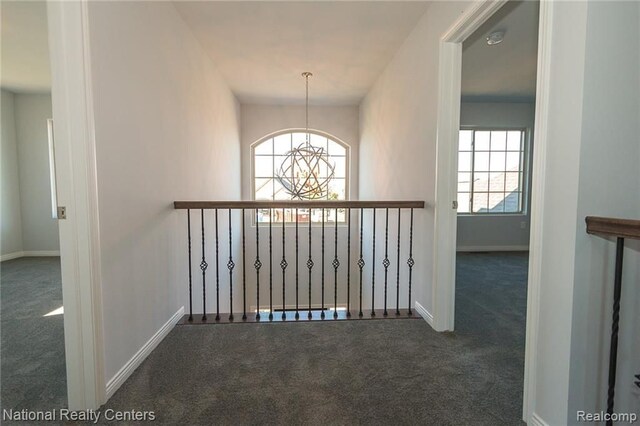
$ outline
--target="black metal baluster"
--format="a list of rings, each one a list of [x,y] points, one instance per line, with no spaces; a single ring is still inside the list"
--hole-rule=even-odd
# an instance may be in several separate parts
[[[200,267],[202,271],[203,293],[203,312],[202,321],[206,321],[207,317],[206,312],[206,270],[208,265],[205,259],[205,234],[204,227],[205,229],[204,222],[204,211],[205,210],[201,209],[201,228],[202,250],[202,258],[201,262]]]
[[[335,209],[334,228],[334,258],[333,262],[334,272],[334,313],[333,315],[334,319],[338,319],[337,306],[337,296],[338,292],[337,281],[338,269],[340,265],[337,252],[338,250],[338,209]]]
[[[233,321],[234,318],[233,313],[233,272],[235,265],[232,254],[232,229],[231,222],[232,218],[231,209],[228,209],[228,221],[229,243],[229,260],[227,264],[229,271],[229,287],[230,307],[229,322]]]
[[[321,319],[325,319],[324,306],[324,302],[325,296],[324,292],[325,284],[325,211],[323,207],[322,212],[321,239],[321,292],[322,290],[321,299]]]
[[[260,321],[260,306],[259,302],[260,298],[260,270],[262,266],[259,255],[259,211],[257,208],[256,211],[256,259],[254,263],[254,266],[256,270],[256,321]]]
[[[285,320],[286,318],[286,305],[285,301],[286,301],[285,295],[286,279],[285,277],[288,264],[286,260],[285,234],[285,227],[286,223],[285,216],[285,210],[283,207],[282,212],[282,259],[280,263],[282,270],[282,294],[283,306],[282,319]]]
[[[269,212],[269,260],[270,258],[269,265],[269,315],[268,317],[271,322],[273,319],[273,261],[272,238],[272,221],[273,219],[272,210],[270,207]]]
[[[609,419],[605,425],[609,426],[613,424],[611,417],[613,415],[617,364],[618,341],[620,310],[621,289],[622,281],[623,253],[624,253],[624,238],[618,236],[616,246],[616,256],[614,278],[614,285],[613,308],[609,363],[607,402],[607,412]]]
[[[347,239],[347,312],[346,314],[347,318],[351,317],[350,308],[350,282],[351,260],[351,209],[347,207],[346,212],[348,216],[347,223],[348,223],[347,230],[348,234]]]
[[[373,208],[373,232],[372,249],[373,247],[372,254],[372,298],[371,315],[373,318],[376,314],[375,313],[375,263],[376,255],[375,257],[376,245],[376,210],[377,209]]]
[[[215,320],[218,321],[220,320],[219,309],[219,249],[218,226],[218,209],[215,209],[215,238],[216,260],[216,315]]]
[[[295,210],[296,219],[295,217],[295,253],[296,251],[295,260],[295,293],[296,297],[295,318],[297,321],[299,318],[299,311],[298,313],[299,305],[299,260],[299,241],[298,236],[299,238],[298,215],[298,207]]]
[[[314,265],[311,252],[312,240],[311,209],[308,209],[308,261],[307,259],[308,277],[308,319],[312,319],[312,312],[311,299],[312,295],[311,291],[312,279],[312,269]]]
[[[411,207],[410,214],[410,234],[409,253],[409,257],[407,261],[409,268],[409,274],[408,299],[409,303],[408,310],[408,315],[411,316],[412,314],[411,304],[412,298],[411,300],[412,280],[412,269],[415,263],[415,262],[412,256],[413,236],[413,215],[414,211]]]
[[[246,310],[246,261],[245,257],[246,253],[245,222],[245,208],[242,209],[242,214],[241,218],[242,222],[242,258],[243,278],[242,276],[243,284],[243,314],[242,319],[245,320],[247,319]]]
[[[400,276],[400,259],[401,237],[401,210],[402,209],[398,208],[397,239],[397,272],[396,303],[396,315],[400,315],[399,304],[399,298]]]
[[[385,270],[384,273],[384,308],[383,315],[386,316],[388,315],[387,308],[387,298],[388,276],[388,267],[390,266],[390,262],[388,258],[388,234],[389,214],[389,210],[387,207],[386,211],[385,224],[385,257],[383,261],[383,266]]]
[[[365,262],[363,258],[363,216],[364,210],[362,207],[360,210],[360,235],[359,239],[360,241],[360,245],[358,265],[360,273],[359,274],[359,317],[363,317],[362,303],[363,289],[363,267],[365,266]]]
[[[187,209],[188,225],[188,264],[189,286],[189,314],[188,321],[191,322],[193,321],[192,306],[192,259],[191,226],[190,213],[190,209]]]

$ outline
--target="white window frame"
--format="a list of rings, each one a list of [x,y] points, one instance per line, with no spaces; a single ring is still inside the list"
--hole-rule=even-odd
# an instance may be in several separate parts
[[[303,128],[292,128],[278,131],[267,135],[259,139],[251,144],[250,155],[250,183],[251,199],[256,201],[256,187],[255,158],[256,158],[255,149],[264,142],[282,135],[294,133],[305,133],[308,131]],[[351,166],[351,149],[350,145],[334,135],[315,129],[309,129],[308,133],[326,138],[338,144],[345,149],[345,196],[344,200],[350,200]],[[312,222],[312,227],[321,223],[319,222]],[[285,222],[286,225],[295,224],[295,222]],[[255,226],[255,215],[253,215],[252,221]],[[344,221],[338,221],[338,224],[342,224],[347,223]],[[281,224],[283,222],[273,222]],[[325,223],[333,223],[332,221]]]
[[[459,131],[469,130],[474,131],[521,131],[522,133],[522,177],[520,185],[521,189],[521,209],[516,212],[473,212],[472,202],[473,196],[473,176],[474,172],[473,155],[475,148],[471,151],[472,155],[471,177],[469,196],[470,194],[470,201],[469,212],[457,212],[458,216],[476,217],[505,216],[523,216],[527,215],[528,209],[529,194],[530,146],[530,129],[522,126],[460,126]],[[460,171],[456,170],[456,183],[458,178]],[[456,199],[457,201],[459,191],[456,185]],[[460,151],[459,145],[456,150],[456,157]]]

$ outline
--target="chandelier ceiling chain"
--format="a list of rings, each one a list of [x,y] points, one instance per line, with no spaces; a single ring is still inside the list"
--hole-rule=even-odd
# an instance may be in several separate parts
[[[305,78],[306,86],[305,109],[305,126],[306,134],[305,143],[288,151],[276,172],[276,178],[288,194],[294,199],[326,199],[329,195],[329,184],[335,173],[335,165],[330,161],[326,148],[318,146],[313,146],[310,141],[309,122],[309,77],[313,76],[309,71],[301,74]]]

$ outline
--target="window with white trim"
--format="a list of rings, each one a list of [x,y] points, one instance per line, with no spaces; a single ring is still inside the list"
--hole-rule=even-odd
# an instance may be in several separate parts
[[[277,178],[277,172],[289,151],[307,142],[307,131],[290,131],[268,136],[252,145],[252,191],[254,200],[290,200],[295,199],[284,187]],[[323,199],[332,200],[347,200],[349,191],[349,146],[327,134],[309,131],[309,142],[311,146],[324,148],[328,161],[334,168],[333,176],[329,177],[329,169],[323,162],[317,165],[320,179],[329,178],[327,193]],[[318,209],[298,209],[298,223],[308,222],[310,216],[312,222],[322,222],[322,211]],[[295,222],[295,209],[285,209],[283,218],[282,209],[277,209],[271,212],[272,222]],[[258,218],[259,222],[269,222],[269,209],[259,212]],[[336,220],[336,213],[333,209],[326,211],[325,222],[332,222]],[[343,223],[346,219],[346,211],[338,209],[337,220]]]
[[[526,131],[522,129],[461,129],[459,135],[458,170],[458,186],[457,191],[458,213],[475,215],[488,214],[515,214],[524,213],[525,207],[525,157]]]

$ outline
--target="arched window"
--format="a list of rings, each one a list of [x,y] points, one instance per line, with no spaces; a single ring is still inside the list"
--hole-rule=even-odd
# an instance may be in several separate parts
[[[278,176],[282,163],[287,164],[287,154],[293,149],[306,144],[307,134],[304,130],[278,132],[266,137],[252,145],[252,186],[253,200],[285,200],[300,199],[287,190]],[[315,173],[320,180],[327,180],[327,189],[322,197],[315,197],[315,199],[340,200],[345,200],[349,198],[349,146],[330,135],[317,131],[309,131],[309,142],[312,147],[325,149],[328,162],[333,169],[333,175],[328,165],[320,161],[315,167]],[[299,210],[298,218],[300,222],[308,222],[309,212],[303,215]],[[294,212],[285,212],[285,221],[295,221]],[[274,222],[282,222],[282,212],[272,218]],[[315,211],[311,212],[312,221],[320,221],[322,216],[315,217]],[[338,221],[342,221],[342,214],[338,212]],[[326,221],[334,221],[334,217],[326,217]],[[267,216],[262,221],[270,221]]]

